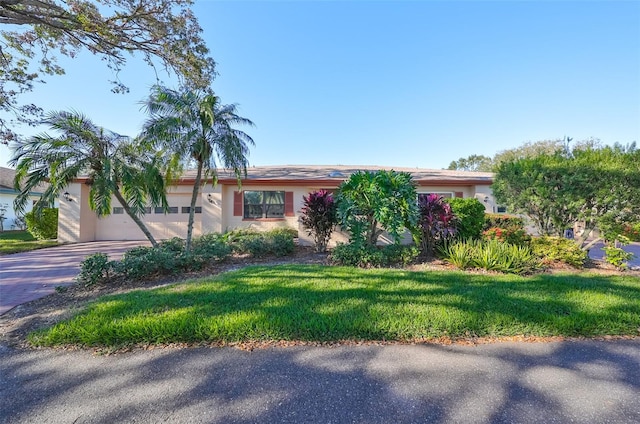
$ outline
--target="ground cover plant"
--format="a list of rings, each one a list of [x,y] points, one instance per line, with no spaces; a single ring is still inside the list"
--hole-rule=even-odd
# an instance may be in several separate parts
[[[48,247],[56,246],[58,244],[56,240],[38,240],[26,231],[7,231],[0,233],[0,255],[16,253]]]
[[[278,266],[254,266],[204,279],[148,290],[140,290],[99,298],[76,316],[51,328],[33,333],[29,336],[30,343],[40,346],[73,344],[87,346],[123,347],[127,345],[158,344],[178,342],[223,344],[238,342],[282,340],[320,342],[349,340],[394,341],[417,341],[445,337],[559,336],[636,335],[640,326],[640,278],[629,276],[606,276],[591,274],[544,274],[528,277],[451,272],[414,272],[385,269],[360,269],[311,265],[282,265]]]

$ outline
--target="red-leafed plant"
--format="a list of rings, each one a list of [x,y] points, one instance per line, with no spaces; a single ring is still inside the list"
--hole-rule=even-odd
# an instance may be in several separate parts
[[[332,194],[325,190],[319,190],[310,193],[306,196],[303,196],[304,205],[302,209],[301,221],[308,234],[314,238],[315,246],[317,252],[325,252],[326,248],[334,228],[337,222],[336,206]]]
[[[451,208],[450,204],[444,201],[442,197],[435,194],[431,194],[427,196],[420,196],[419,201],[419,219],[418,224],[420,232],[421,242],[421,249],[423,253],[428,256],[433,255],[437,244],[445,242],[454,237],[456,233],[456,217]]]

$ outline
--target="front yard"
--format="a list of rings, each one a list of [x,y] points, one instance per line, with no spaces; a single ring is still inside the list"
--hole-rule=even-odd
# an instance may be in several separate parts
[[[180,343],[196,343],[219,344],[285,341],[294,342],[381,341],[409,342],[480,337],[495,338],[523,335],[534,337],[565,336],[570,337],[612,335],[638,336],[640,332],[640,277],[626,275],[600,275],[592,273],[540,274],[529,277],[449,271],[412,271],[392,269],[369,269],[292,264],[273,266],[254,266],[218,275],[149,290],[138,290],[99,298],[76,316],[53,327],[31,334],[30,341],[36,345],[77,345],[115,348],[136,345]]]

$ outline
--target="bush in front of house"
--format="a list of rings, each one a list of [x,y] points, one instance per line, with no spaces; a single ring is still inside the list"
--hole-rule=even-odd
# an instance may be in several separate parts
[[[295,248],[294,237],[297,236],[297,231],[287,228],[282,228],[264,232],[260,232],[252,229],[238,229],[230,231],[223,235],[223,239],[228,245],[234,253],[243,254],[248,254],[255,257],[260,257],[269,255],[284,256],[291,254]]]
[[[315,248],[317,252],[325,252],[332,233],[338,222],[336,204],[331,193],[325,190],[317,190],[319,191],[310,192],[307,196],[303,196],[303,207],[301,211],[301,222],[303,226],[307,231],[309,236],[313,236]]]
[[[524,229],[525,222],[521,217],[505,214],[485,214],[484,219],[483,232],[491,228],[514,229]]]
[[[528,246],[516,245],[500,241],[495,239],[491,240],[476,240],[470,239],[463,241],[455,241],[444,246],[440,249],[440,253],[447,262],[461,269],[476,268],[505,273],[520,274],[518,275],[530,274],[540,269],[540,262],[538,258]]]
[[[58,208],[44,208],[39,215],[32,211],[26,213],[24,217],[28,232],[34,237],[39,240],[57,239],[58,225]]]
[[[545,264],[550,264],[556,262],[560,262],[576,268],[583,268],[588,258],[588,252],[584,250],[573,240],[560,237],[550,236],[533,237],[530,242],[531,249],[538,258]]]
[[[339,243],[331,252],[329,258],[329,262],[334,265],[361,267],[363,268],[376,267],[382,267],[400,265],[407,265],[415,260],[419,254],[419,250],[415,246],[407,245],[394,244],[383,246],[373,246],[363,243],[352,243],[347,244]]]
[[[421,249],[422,253],[427,256],[431,256],[435,254],[436,247],[443,244],[452,239],[456,234],[457,219],[453,212],[450,204],[445,201],[442,197],[435,194],[430,194],[427,196],[420,198],[418,206],[418,227]]]
[[[483,230],[485,219],[485,208],[483,204],[475,198],[452,198],[445,201],[451,205],[452,212],[456,217],[456,238],[460,240],[472,239],[476,239],[480,238]]]

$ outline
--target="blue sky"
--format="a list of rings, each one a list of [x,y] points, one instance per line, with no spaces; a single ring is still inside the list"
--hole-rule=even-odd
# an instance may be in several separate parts
[[[451,161],[472,154],[488,155],[532,141],[569,137],[578,140],[594,137],[606,143],[640,141],[640,2],[603,1],[465,2],[408,1],[404,2],[362,1],[199,1],[194,6],[219,73],[212,86],[225,103],[238,103],[240,114],[256,122],[256,128],[244,128],[257,142],[250,155],[251,165],[306,164],[384,165],[401,167],[446,168]],[[77,109],[97,123],[121,134],[137,135],[145,118],[139,104],[155,81],[155,73],[136,59],[119,76],[132,89],[128,95],[111,94],[107,81],[114,78],[102,62],[86,53],[75,60],[63,60],[68,75],[51,78],[26,100],[36,100],[48,110]],[[0,147],[0,165],[5,163],[10,153],[6,147]],[[176,82],[162,73],[158,76],[170,86]]]

